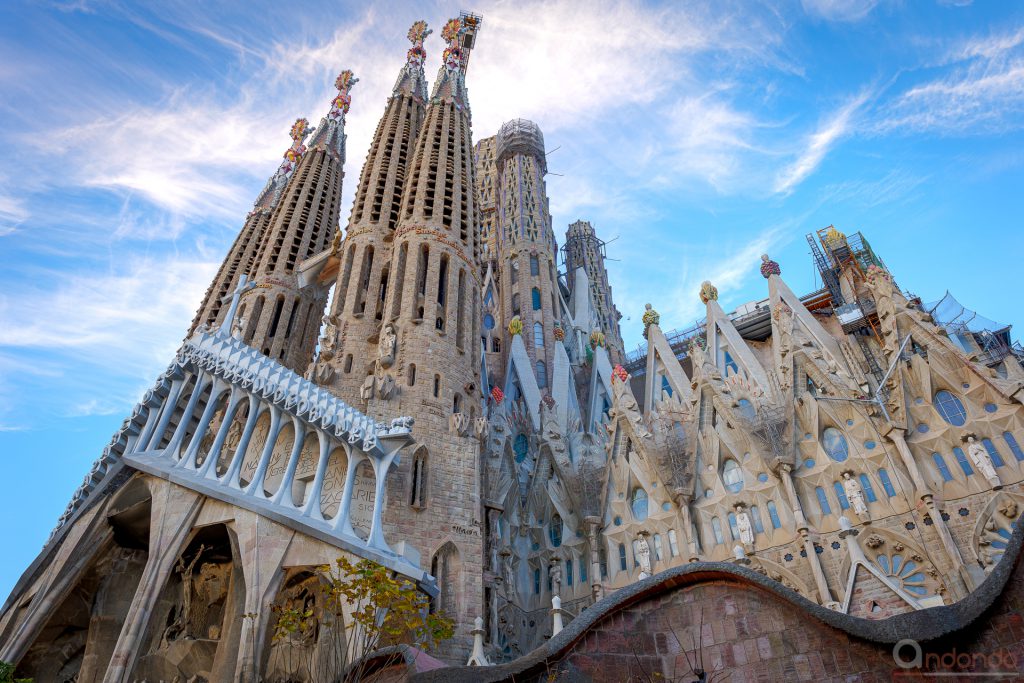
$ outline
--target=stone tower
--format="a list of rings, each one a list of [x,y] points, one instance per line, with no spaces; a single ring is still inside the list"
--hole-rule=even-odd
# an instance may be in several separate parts
[[[318,381],[329,385],[333,392],[352,403],[360,402],[360,386],[375,369],[376,346],[384,319],[386,298],[391,280],[392,249],[407,169],[424,116],[428,94],[423,65],[426,54],[423,46],[424,40],[431,32],[424,21],[417,21],[409,30],[408,37],[412,43],[378,126],[364,165],[345,239],[341,251],[330,322],[338,327],[337,350],[329,360],[321,352],[321,367],[317,371]]]
[[[242,274],[249,275],[262,244],[264,234],[283,192],[306,148],[303,142],[308,133],[308,120],[297,119],[291,130],[292,144],[284,154],[284,160],[259,195],[231,249],[210,285],[186,336],[191,336],[200,324],[213,325],[222,321],[227,310],[222,305],[224,298],[228,296]]]
[[[544,177],[547,171],[543,135],[539,127],[531,121],[517,119],[504,123],[495,139],[498,195],[497,204],[497,244],[502,313],[505,321],[512,321],[517,315],[522,323],[522,335],[541,393],[547,392],[550,382],[553,354],[554,323],[559,318],[556,294],[557,280],[555,259],[556,245],[552,230]],[[506,357],[512,345],[506,344]]]
[[[390,415],[400,410],[416,419],[417,448],[399,466],[400,475],[389,482],[390,507],[384,519],[395,535],[409,539],[442,587],[434,605],[457,621],[456,651],[468,650],[473,619],[482,614],[482,543],[480,503],[479,444],[472,427],[481,409],[479,331],[479,249],[477,231],[479,215],[475,191],[470,112],[464,75],[481,19],[465,14],[447,23],[441,33],[447,45],[416,144],[402,198],[390,265],[391,281],[371,374],[366,376],[360,390],[370,415]]]
[[[592,299],[601,329],[605,335],[607,347],[613,363],[620,364],[624,362],[624,348],[619,326],[621,315],[613,303],[612,292],[605,263],[605,242],[598,238],[593,227],[588,221],[579,220],[569,226],[566,234],[565,257],[567,280],[570,291],[574,285],[576,268],[583,267],[589,279]]]
[[[244,342],[291,370],[304,371],[311,360],[329,288],[319,282],[300,288],[296,270],[302,261],[322,251],[331,244],[337,229],[345,158],[345,116],[352,101],[348,91],[358,81],[347,69],[335,81],[338,92],[327,115],[314,132],[307,152],[303,154],[269,220],[251,274],[257,286],[244,295],[239,310],[239,331]]]

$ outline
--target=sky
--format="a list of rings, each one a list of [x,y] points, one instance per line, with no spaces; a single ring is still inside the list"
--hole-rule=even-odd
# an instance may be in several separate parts
[[[528,118],[541,125],[549,152],[547,187],[556,236],[576,219],[590,220],[608,244],[609,270],[627,348],[639,344],[644,303],[654,304],[664,329],[685,328],[703,315],[698,286],[709,278],[726,309],[768,295],[757,269],[761,252],[780,262],[785,280],[800,294],[820,288],[804,235],[832,224],[847,233],[861,231],[904,288],[934,302],[948,291],[988,318],[1024,329],[1024,304],[1019,296],[1024,230],[1024,4],[962,0],[827,0],[676,2],[477,0],[473,6],[441,2],[271,2],[70,0],[33,2],[8,0],[0,5],[0,433],[0,455],[7,472],[0,513],[5,558],[0,564],[0,596],[5,596],[40,549],[75,489],[139,397],[171,360],[221,259],[288,144],[288,127],[300,115],[315,123],[328,111],[336,73],[347,67],[355,71],[342,216],[346,220],[365,151],[408,47],[405,34],[412,21],[425,18],[436,30],[426,43],[430,80],[440,63],[442,22],[466,8],[485,18],[467,74],[476,140],[493,134],[509,118]]]

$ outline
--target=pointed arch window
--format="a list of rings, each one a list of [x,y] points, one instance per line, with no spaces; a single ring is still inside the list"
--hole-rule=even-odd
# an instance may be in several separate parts
[[[721,525],[720,519],[717,517],[712,517],[711,522],[712,529],[716,544],[724,544],[724,537]]]
[[[660,534],[654,534],[653,538],[655,561],[661,561],[663,549],[662,538]]]
[[[1005,464],[1001,456],[991,439],[987,438],[983,438],[982,443],[989,455],[994,467],[1003,467]]]
[[[520,463],[525,459],[528,452],[529,446],[527,435],[520,433],[515,438],[513,444],[513,449],[516,463]]]
[[[567,585],[571,587],[573,585],[574,577],[574,570],[573,561],[571,558],[566,560],[566,575]]]
[[[531,289],[532,303],[532,309],[536,311],[537,310],[541,310],[542,306],[542,302],[540,290],[535,287]]]
[[[675,529],[670,529],[668,532],[670,551],[672,557],[677,557],[679,553],[677,537]]]
[[[948,482],[953,481],[953,477],[942,455],[936,452],[932,454],[933,461],[941,476],[944,482]]]
[[[631,497],[631,510],[634,518],[638,521],[643,521],[647,519],[648,515],[648,505],[649,501],[647,491],[642,487],[636,487],[633,491]]]
[[[747,398],[742,398],[737,401],[738,410],[741,416],[751,421],[755,419],[755,409],[751,402]]]
[[[841,482],[837,481],[833,483],[833,487],[842,510],[846,510],[850,508],[850,504],[847,498],[844,487]]]
[[[888,473],[884,468],[880,468],[878,471],[879,478],[888,497],[893,498],[896,494],[892,482]]]
[[[877,502],[877,497],[875,493],[870,479],[866,473],[861,473],[859,476],[859,480],[863,491],[868,502]]]
[[[421,446],[416,452],[413,459],[411,476],[410,505],[413,507],[424,507],[425,503],[427,468],[427,449]]]
[[[953,452],[957,461],[965,475],[966,476],[970,476],[974,474],[973,469],[964,452],[960,447],[953,448]]]
[[[539,275],[539,261],[537,255],[530,255],[530,266],[531,276],[535,277]]]
[[[728,351],[724,351],[724,359],[725,375],[729,376],[731,370],[731,374],[734,375],[738,374],[738,365],[733,359],[731,355]]]
[[[1018,461],[1024,461],[1024,453],[1018,443],[1014,436],[1011,432],[1008,431],[1003,433],[1003,438],[1007,445]]]
[[[954,426],[963,426],[966,422],[966,412],[963,403],[956,395],[949,391],[945,390],[941,390],[935,393],[933,400],[933,405],[935,409],[946,422]]]
[[[761,516],[757,506],[753,505],[750,509],[750,513],[755,532],[758,533],[763,534],[765,531]]]
[[[734,541],[739,540],[739,535],[737,523],[737,518],[735,512],[729,512],[727,515],[731,538]]]
[[[769,500],[766,505],[772,526],[775,530],[781,528],[781,523],[775,502],[773,500]]]
[[[539,322],[535,322],[533,326],[533,335],[534,345],[536,349],[541,349],[544,345],[544,334],[543,325]]]
[[[740,467],[736,460],[730,458],[726,460],[723,466],[722,475],[723,482],[728,491],[732,493],[737,493],[742,490],[744,485],[742,472]]]
[[[548,383],[547,381],[546,364],[542,361],[537,361],[536,365],[536,369],[538,388],[542,389],[546,388]]]
[[[626,548],[624,543],[619,543],[618,549],[620,568],[621,571],[627,571],[627,563]]]
[[[552,518],[549,527],[549,536],[552,547],[556,548],[560,547],[562,543],[563,525],[561,517],[556,513]]]
[[[827,495],[823,487],[817,486],[815,490],[820,509],[823,515],[831,515],[832,513],[831,507],[827,497]]]

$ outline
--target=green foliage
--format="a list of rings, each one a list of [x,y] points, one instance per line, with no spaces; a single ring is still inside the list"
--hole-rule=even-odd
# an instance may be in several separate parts
[[[346,683],[363,680],[365,663],[360,657],[386,646],[405,644],[426,650],[453,636],[453,624],[448,618],[429,612],[429,599],[412,582],[377,564],[365,559],[354,563],[345,557],[339,557],[333,565],[323,565],[317,568],[320,579],[315,608],[282,604],[271,606],[276,619],[271,641],[292,651],[295,643],[310,642],[312,633],[320,633],[316,647],[329,649],[332,674],[344,673]],[[310,643],[304,647],[305,669],[311,673],[324,658],[324,651],[315,659]]]
[[[15,665],[7,662],[0,661],[0,683],[33,683],[33,679],[14,678]]]

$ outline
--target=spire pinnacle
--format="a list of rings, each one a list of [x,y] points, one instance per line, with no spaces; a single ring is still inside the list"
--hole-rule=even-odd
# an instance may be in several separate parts
[[[407,34],[408,39],[413,45],[407,52],[407,62],[402,68],[395,83],[393,90],[393,96],[403,93],[408,93],[421,100],[425,101],[427,97],[427,86],[423,66],[426,59],[426,52],[424,46],[425,39],[433,32],[422,19],[412,24]]]
[[[467,107],[468,101],[464,78],[471,50],[475,42],[476,33],[482,20],[479,16],[463,13],[460,17],[451,19],[445,24],[441,34],[447,45],[443,53],[442,65],[435,83],[432,98],[436,99],[447,97],[454,99],[459,106]]]
[[[346,136],[344,130],[345,116],[349,110],[351,102],[350,89],[360,80],[355,77],[351,70],[346,69],[339,74],[335,81],[338,94],[333,98],[330,110],[314,133],[310,143],[310,147],[322,148],[338,155],[343,164],[345,158],[345,146]]]
[[[279,199],[298,162],[307,149],[303,142],[309,132],[309,121],[304,118],[299,118],[294,123],[289,134],[292,140],[292,144],[284,153],[282,162],[275,173],[268,181],[266,185],[257,198],[253,209],[266,209],[273,208]]]

